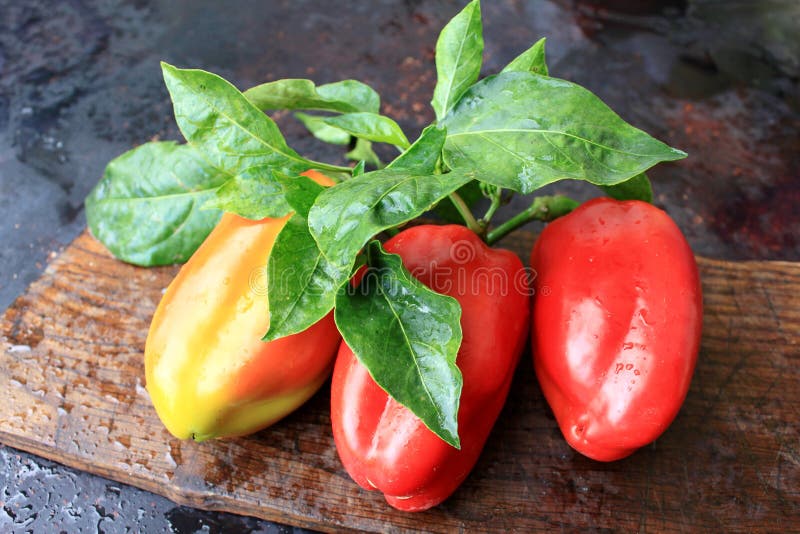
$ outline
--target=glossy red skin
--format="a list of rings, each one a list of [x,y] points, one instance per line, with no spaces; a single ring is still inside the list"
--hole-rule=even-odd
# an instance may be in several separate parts
[[[461,451],[451,447],[426,428],[416,416],[388,396],[373,380],[345,343],[340,346],[332,379],[331,418],[337,451],[348,473],[362,488],[381,490],[390,505],[403,511],[419,511],[435,506],[451,495],[472,469],[505,402],[515,368],[526,341],[529,321],[529,292],[526,273],[519,258],[510,251],[489,248],[471,231],[461,226],[417,226],[404,231],[385,243],[386,250],[400,255],[406,268],[428,287],[457,299],[461,305],[463,341],[456,361],[464,377],[458,421]]]
[[[568,443],[580,453],[602,462],[624,458],[661,435],[675,418],[687,393],[699,350],[702,316],[702,296],[696,261],[682,233],[665,212],[645,202],[595,199],[545,227],[532,252],[531,265],[536,272],[532,327],[532,349],[537,379]]]

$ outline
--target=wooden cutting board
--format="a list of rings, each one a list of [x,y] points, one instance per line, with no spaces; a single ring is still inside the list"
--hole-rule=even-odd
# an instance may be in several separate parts
[[[327,386],[302,408],[272,427],[250,437],[201,443],[177,441],[168,434],[155,415],[144,387],[143,348],[151,314],[177,268],[141,269],[117,261],[86,232],[74,241],[5,313],[0,323],[0,442],[81,469],[162,494],[180,504],[244,514],[315,529],[381,531],[425,530],[430,532],[607,528],[624,531],[705,530],[715,531],[790,530],[800,523],[800,264],[781,262],[728,262],[699,258],[705,301],[703,345],[691,389],[677,420],[657,442],[624,460],[608,464],[588,460],[568,448],[536,384],[529,355],[524,356],[507,403],[475,469],[458,491],[442,505],[424,513],[408,514],[392,510],[377,493],[363,491],[350,480],[338,459],[330,431]],[[507,245],[526,258],[534,236],[519,232]]]

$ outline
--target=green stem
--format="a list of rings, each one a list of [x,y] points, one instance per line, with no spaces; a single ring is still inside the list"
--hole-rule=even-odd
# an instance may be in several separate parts
[[[372,144],[365,140],[362,145],[363,155],[367,163],[369,163],[378,169],[381,169],[385,167],[385,165],[377,154],[372,147]],[[348,155],[349,157],[355,150],[355,148],[353,152],[352,150]]]
[[[371,163],[378,169],[382,169],[386,167],[386,165],[380,158],[374,150],[370,147],[368,151],[369,156],[371,159],[370,163]]]
[[[491,203],[484,216],[480,222],[484,228],[488,227],[491,220],[501,203],[501,199],[502,189],[497,188],[496,192],[491,198]]]
[[[457,192],[453,192],[448,196],[461,216],[464,220],[468,228],[477,234],[482,235],[484,230],[480,223],[476,220],[468,206]]]
[[[351,173],[353,168],[346,166],[341,166],[324,163],[311,160],[308,160],[312,167],[316,169],[337,172],[342,172]]]
[[[543,196],[535,198],[530,206],[496,228],[488,232],[485,241],[490,245],[495,243],[517,228],[531,221],[536,220],[548,222],[567,214],[579,206],[578,202],[568,197],[560,195],[554,195],[552,196]]]

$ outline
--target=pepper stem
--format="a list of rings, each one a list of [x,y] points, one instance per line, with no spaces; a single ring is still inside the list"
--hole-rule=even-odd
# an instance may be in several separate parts
[[[546,196],[536,197],[530,206],[510,219],[487,233],[485,240],[487,244],[492,245],[517,228],[531,221],[536,220],[548,222],[567,214],[578,207],[579,203],[571,198],[561,195],[555,195],[551,196]]]
[[[457,192],[453,192],[448,196],[453,203],[456,209],[464,220],[468,228],[478,235],[482,235],[484,231],[483,227],[480,224],[475,218],[470,209],[461,196]]]
[[[482,219],[479,222],[484,229],[488,227],[492,217],[500,206],[502,201],[502,189],[498,187],[492,187],[487,195],[490,199],[490,205]]]

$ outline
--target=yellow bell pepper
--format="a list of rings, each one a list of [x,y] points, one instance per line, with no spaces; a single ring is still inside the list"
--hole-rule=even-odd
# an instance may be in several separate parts
[[[248,434],[270,425],[296,409],[316,392],[329,375],[341,339],[331,313],[303,332],[270,342],[261,339],[269,327],[266,270],[270,253],[276,238],[290,216],[252,221],[227,212],[168,287],[153,317],[145,348],[146,389],[160,418],[169,431],[178,438],[199,440]],[[329,178],[310,170],[307,175],[323,186],[334,184]]]

